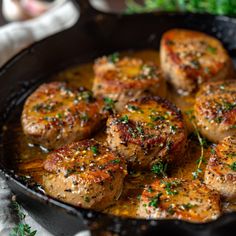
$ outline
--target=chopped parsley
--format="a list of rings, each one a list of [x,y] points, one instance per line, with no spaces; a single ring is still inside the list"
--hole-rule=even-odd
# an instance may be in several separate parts
[[[89,203],[90,201],[90,197],[86,196],[85,195],[84,200],[85,202]]]
[[[153,121],[160,121],[158,120],[162,121],[166,119],[165,118],[164,116],[157,116],[159,115],[155,116],[156,115],[150,115],[149,118]]]
[[[174,195],[178,194],[178,191],[175,189],[174,188],[178,187],[180,185],[180,181],[174,180],[170,182],[165,181],[161,181],[162,184],[164,184],[164,189],[165,189],[167,194],[170,195]]]
[[[175,213],[175,209],[173,208],[175,208],[172,204],[167,208],[167,212],[171,215],[173,215]]]
[[[229,111],[235,108],[236,107],[236,103],[232,103],[224,101],[223,104],[223,108],[225,111]]]
[[[126,124],[129,122],[129,119],[127,115],[125,115],[119,119],[121,123]]]
[[[41,111],[42,112],[50,112],[54,110],[55,109],[55,105],[57,104],[52,103],[54,104],[47,104],[39,103],[35,105],[34,105],[32,109],[32,110],[37,112]]]
[[[66,178],[67,178],[71,175],[76,172],[76,169],[74,168],[68,168],[66,171],[65,175],[63,176]]]
[[[232,158],[236,157],[236,153],[228,153],[227,156],[228,157]]]
[[[194,59],[191,61],[190,60],[191,67],[195,69],[200,69],[201,66],[198,60]]]
[[[61,113],[59,113],[55,116],[59,119],[63,119],[61,118],[63,117]]]
[[[177,127],[173,125],[170,125],[171,134],[172,133],[176,133],[177,129]]]
[[[167,168],[167,163],[163,164],[165,163],[160,162],[156,164],[155,164],[151,167],[151,171],[155,174],[160,177],[165,177],[168,175],[166,174]]]
[[[213,54],[216,54],[217,50],[218,49],[209,45],[207,48],[207,52],[208,51]]]
[[[144,132],[142,127],[140,126],[136,126],[136,128],[139,134],[142,135]]]
[[[114,164],[119,164],[120,163],[120,159],[115,159],[110,162]]]
[[[108,97],[105,97],[104,100],[105,105],[103,109],[107,111],[114,111],[116,101],[115,101],[112,99]]]
[[[158,194],[150,199],[148,206],[150,206],[156,208],[159,206],[160,202],[160,198],[162,195],[162,193],[158,193]]]
[[[217,117],[214,119],[216,123],[221,123],[223,121],[223,117]]]
[[[197,206],[190,203],[186,203],[188,204],[182,204],[180,207],[180,209],[185,210],[189,210],[194,207],[195,207]]]
[[[144,113],[143,110],[140,109],[140,107],[133,105],[128,104],[127,107],[129,111],[137,111],[141,113]]]
[[[166,40],[166,45],[170,46],[173,45],[174,45],[174,41],[173,41],[169,39]]]
[[[97,146],[91,146],[90,149],[93,153],[95,156],[99,154],[99,151]]]
[[[215,154],[216,152],[214,148],[211,148],[210,152],[212,153],[210,154]]]
[[[236,171],[236,162],[233,162],[230,166],[231,170]]]
[[[108,61],[112,63],[115,63],[119,61],[119,55],[120,57],[119,53],[116,52],[108,56]]]
[[[93,93],[90,91],[82,91],[80,95],[81,99],[87,102],[93,102],[94,100]]]
[[[202,169],[199,167],[194,171],[195,172],[192,172],[193,179],[197,179],[198,178],[200,173],[202,173]],[[200,161],[199,162],[200,164]],[[199,166],[199,163],[198,165]]]

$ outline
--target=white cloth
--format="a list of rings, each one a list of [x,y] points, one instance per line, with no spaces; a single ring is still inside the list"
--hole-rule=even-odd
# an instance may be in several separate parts
[[[54,34],[70,27],[74,25],[77,21],[79,17],[79,13],[76,7],[72,2],[68,1],[60,6],[53,8],[44,14],[34,19],[21,22],[17,22],[9,24],[0,28],[0,66],[7,62],[10,58],[23,49],[33,43]],[[9,236],[10,231],[14,228],[17,222],[17,217],[15,216],[10,208],[11,198],[12,195],[6,184],[4,180],[0,178],[0,236]],[[26,223],[30,225],[33,229],[38,231],[36,235],[43,236],[53,236],[44,229],[36,222],[25,212],[26,216]],[[77,236],[90,236],[89,232],[82,232],[84,233],[77,234]]]
[[[79,13],[77,9],[72,2],[67,2],[62,5],[54,8],[50,10],[44,14],[34,19],[21,22],[14,22],[0,28],[0,67],[13,56],[24,48],[35,42],[68,28],[75,24],[79,17]]]

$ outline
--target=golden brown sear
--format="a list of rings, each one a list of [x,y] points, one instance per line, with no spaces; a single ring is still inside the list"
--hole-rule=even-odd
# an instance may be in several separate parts
[[[208,83],[202,87],[197,95],[196,100],[194,107],[194,111],[198,127],[201,133],[207,138],[213,142],[219,142],[224,138],[236,134],[236,80],[230,80],[228,81],[216,82],[212,82]]]
[[[179,29],[173,29],[165,33],[162,38],[161,43],[160,55],[161,59],[161,67],[165,76],[173,86],[177,89],[179,93],[188,94],[196,91],[201,84],[208,81],[214,81],[226,79],[233,74],[233,64],[228,54],[221,44],[217,39],[203,33],[194,31]]]
[[[182,116],[180,110],[168,101],[159,97],[145,97],[134,101],[130,101],[126,106],[123,112],[108,119],[107,124],[107,141],[111,149],[115,151],[126,158],[127,161],[132,168],[149,168],[156,163],[162,162],[168,162],[174,159],[182,158],[185,149],[186,141],[186,134]]]
[[[118,111],[121,111],[129,100],[132,99],[138,98],[145,95],[152,95],[165,96],[166,92],[166,85],[164,80],[158,67],[154,63],[150,62],[145,62],[141,59],[128,57],[121,58],[117,55],[114,54],[107,57],[103,57],[96,60],[94,67],[95,77],[93,87],[93,91],[95,95],[100,95],[112,99],[117,102],[115,106]]]
[[[44,169],[49,172],[43,178],[43,186],[47,194],[60,200],[77,206],[99,210],[104,209],[113,203],[118,199],[122,191],[124,178],[126,174],[126,167],[122,158],[121,158],[99,143],[94,140],[83,140],[85,141],[76,142],[65,146],[49,154],[44,164]]]
[[[205,175],[205,183],[211,188],[216,190],[225,198],[231,200],[236,198],[236,135],[231,137],[227,137],[224,139],[217,145],[213,148],[210,159],[206,168]]]
[[[50,82],[52,83],[43,84],[26,100],[22,114],[21,120],[24,133],[34,144],[38,144],[50,149],[54,149],[71,142],[89,137],[100,125],[104,117],[102,110],[104,105],[102,99],[95,99],[92,93],[84,88],[75,88],[69,87],[66,83],[58,82]]]
[[[204,222],[215,219],[220,215],[220,198],[218,193],[209,189],[203,184],[197,180],[185,180],[173,178],[163,178],[165,179],[155,181],[151,184],[146,186],[141,196],[137,213],[139,217],[143,218],[154,219],[158,218],[159,219],[167,218],[170,219],[182,219],[187,221],[198,222]]]

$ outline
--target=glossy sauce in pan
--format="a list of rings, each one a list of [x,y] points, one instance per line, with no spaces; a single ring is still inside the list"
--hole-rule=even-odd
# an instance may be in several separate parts
[[[15,153],[11,161],[13,163],[18,174],[24,176],[31,176],[35,182],[40,184],[42,176],[45,174],[42,168],[42,163],[47,154],[47,150],[33,145],[29,143],[22,132],[20,121],[20,109],[19,116],[16,121],[10,123],[5,127],[7,148]],[[123,192],[117,203],[104,211],[112,214],[132,217],[136,217],[136,203],[140,195],[145,184],[156,178],[151,172],[135,172],[126,177]],[[195,140],[189,139],[189,145],[185,156],[168,167],[169,170],[168,175],[171,177],[175,177],[187,179],[192,179],[192,172],[196,171],[197,165],[197,161],[200,155],[200,150],[199,143]],[[75,86],[84,86],[91,89],[93,80],[93,63],[76,66],[68,69],[54,76],[51,80],[62,81],[66,81]],[[190,110],[194,101],[194,97],[181,97],[169,88],[168,91],[168,99],[177,105],[182,111],[190,134],[193,130],[191,124],[185,112]],[[142,50],[144,51],[128,52],[120,54],[139,57],[145,60],[151,60],[159,64],[159,55],[157,51],[149,50]],[[224,211],[236,210],[236,205],[224,202],[222,206]],[[96,139],[103,141],[107,137],[103,129],[95,135]],[[203,152],[207,163],[209,157],[210,147]],[[206,163],[203,163],[201,167],[204,173]],[[201,173],[200,180],[203,176]]]

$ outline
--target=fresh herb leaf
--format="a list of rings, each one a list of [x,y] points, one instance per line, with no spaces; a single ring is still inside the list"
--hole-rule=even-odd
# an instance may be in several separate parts
[[[105,97],[104,99],[105,107],[104,105],[104,110],[109,111],[114,111],[115,107],[115,103],[117,102],[112,99],[108,97]]]
[[[200,156],[197,161],[197,167],[196,171],[192,172],[193,179],[198,179],[200,173],[202,173],[202,171],[201,166],[204,161],[204,148],[208,146],[208,143],[206,139],[205,139],[201,136],[194,119],[196,118],[193,115],[193,114],[192,110],[185,113],[188,115],[189,119],[193,126],[195,131],[194,132],[197,138],[200,145],[200,147],[201,151]]]
[[[74,168],[69,168],[65,170],[67,171],[66,172],[64,176],[66,178],[67,178],[71,175],[76,172],[76,169]]]
[[[164,190],[165,189],[167,194],[170,195],[174,195],[178,194],[178,192],[175,188],[179,186],[181,184],[180,181],[174,180],[169,182],[165,181],[161,181],[161,182],[164,186]]]
[[[143,113],[143,110],[140,109],[140,107],[128,104],[127,107],[129,111],[137,111],[141,113]]]
[[[167,209],[167,212],[171,215],[172,215],[176,212],[175,211],[174,207],[175,209],[174,205],[171,204]]]
[[[182,204],[180,207],[181,209],[186,210],[190,210],[192,208],[197,206],[198,205],[194,205],[190,203],[186,203],[188,204]]]
[[[158,193],[157,195],[151,198],[149,204],[147,205],[155,208],[157,208],[160,203],[160,198],[162,195],[162,193]]]
[[[228,153],[227,156],[228,157],[232,158],[236,157],[236,153]]]
[[[155,122],[156,121],[160,121],[158,120],[162,121],[166,119],[165,118],[164,116],[156,115],[158,116],[152,115],[149,116],[149,117],[151,120]]]
[[[93,153],[95,156],[99,154],[99,151],[97,146],[91,146],[90,149]]]
[[[142,127],[140,126],[136,126],[136,128],[139,134],[142,135],[144,132]]]
[[[83,100],[89,103],[89,102],[93,102],[94,100],[93,93],[90,91],[82,91],[80,95],[82,100]]]
[[[155,174],[160,177],[165,177],[168,175],[166,174],[167,168],[167,163],[163,164],[165,163],[160,162],[156,164],[155,164],[151,167],[151,171]]]
[[[115,164],[119,164],[120,163],[120,159],[114,159],[116,160],[112,160],[111,163]]]
[[[129,122],[129,119],[127,115],[125,115],[119,119],[121,123],[126,124]]]
[[[236,162],[233,162],[230,166],[231,170],[236,171]]]
[[[218,49],[209,45],[207,48],[208,51],[213,54],[216,54],[217,50]]]
[[[196,171],[192,172],[193,179],[198,179],[200,173],[202,173],[202,169],[201,168],[197,168]],[[200,164],[202,163],[200,162],[199,162]],[[199,167],[199,164],[198,165]]]
[[[114,63],[118,62],[119,60],[119,53],[116,52],[108,56],[108,58],[109,62]]]
[[[84,200],[85,202],[89,203],[90,201],[90,197],[86,196],[85,195]]]
[[[19,220],[19,222],[17,226],[13,228],[11,232],[10,231],[10,236],[35,236],[37,232],[36,230],[32,230],[30,226],[29,225],[25,223],[25,219],[26,215],[24,214],[20,205],[14,200],[12,202],[12,209],[17,213]]]

